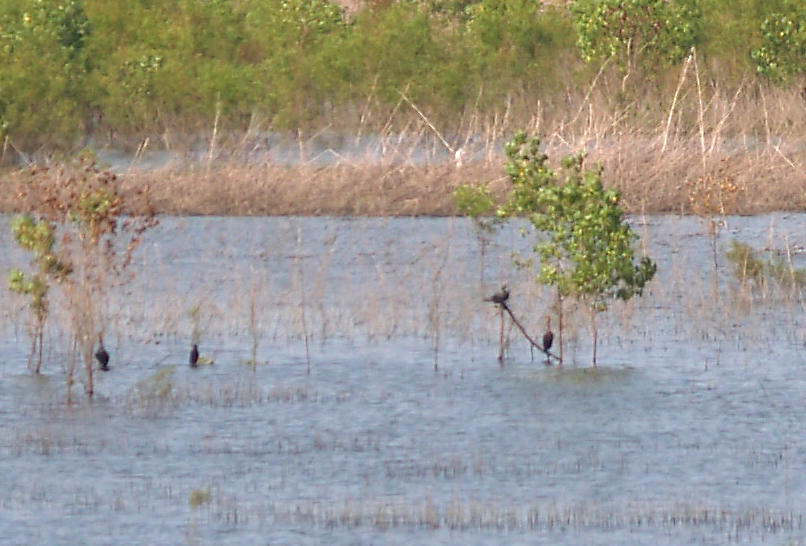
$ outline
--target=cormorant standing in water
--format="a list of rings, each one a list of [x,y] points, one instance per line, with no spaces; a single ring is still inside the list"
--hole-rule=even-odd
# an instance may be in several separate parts
[[[189,361],[190,367],[196,368],[198,365],[199,353],[197,344],[194,343],[190,352]]]
[[[110,355],[105,349],[103,343],[102,335],[99,334],[99,347],[94,356],[97,360],[99,364],[99,369],[103,371],[109,371],[109,367],[108,364],[110,359]]]
[[[501,290],[495,293],[491,297],[485,298],[485,302],[486,301],[492,302],[496,304],[504,304],[508,299],[510,295],[506,284],[503,284]]]

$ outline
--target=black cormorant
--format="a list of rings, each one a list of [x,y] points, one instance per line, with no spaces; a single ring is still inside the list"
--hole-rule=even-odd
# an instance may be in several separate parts
[[[109,353],[105,349],[103,343],[102,335],[99,335],[99,347],[94,356],[98,360],[100,370],[105,371],[109,371],[109,363],[110,357]]]
[[[508,299],[510,295],[506,284],[503,284],[501,290],[495,293],[491,297],[485,298],[485,302],[486,301],[492,302],[496,304],[504,304]]]
[[[547,323],[546,330],[542,338],[543,350],[548,356],[548,352],[551,347],[553,343],[554,338],[554,334],[551,329],[550,321],[550,317],[547,317]]]
[[[198,366],[199,353],[197,344],[193,344],[192,348],[190,352],[189,361],[190,366],[194,368]]]

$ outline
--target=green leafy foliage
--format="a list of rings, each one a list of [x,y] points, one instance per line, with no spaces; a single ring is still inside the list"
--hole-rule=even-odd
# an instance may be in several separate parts
[[[492,49],[511,48],[534,55],[534,48],[539,47],[541,40],[540,33],[536,32],[540,16],[541,1],[536,0],[487,0],[470,5],[466,10],[469,16],[467,24],[469,33],[474,34],[480,44]]]
[[[776,286],[788,291],[795,291],[800,292],[806,285],[806,270],[793,267],[790,261],[783,258],[777,253],[772,253],[766,260],[761,258],[758,251],[746,243],[733,239],[726,255],[736,277],[742,285],[748,287],[752,290],[757,291]]]
[[[656,270],[655,264],[646,256],[636,264],[632,246],[637,237],[625,219],[625,214],[619,204],[620,195],[614,190],[605,190],[601,181],[601,168],[583,171],[583,153],[565,158],[566,179],[563,184],[550,184],[540,190],[537,201],[538,209],[531,217],[534,227],[548,236],[547,240],[539,242],[535,247],[541,259],[540,281],[557,287],[562,295],[588,299],[597,310],[605,310],[609,301],[615,298],[626,300],[641,294],[646,283],[652,279]]]
[[[556,287],[561,301],[565,296],[585,301],[591,309],[593,321],[597,312],[606,310],[610,301],[617,299],[625,301],[642,294],[644,288],[656,273],[656,265],[648,256],[636,261],[633,245],[638,238],[626,220],[618,191],[605,189],[602,183],[602,167],[584,171],[584,154],[569,155],[563,160],[564,180],[560,181],[558,175],[547,166],[548,157],[540,152],[540,141],[537,137],[529,138],[521,132],[506,146],[508,173],[513,186],[508,203],[500,212],[506,216],[515,215],[527,217],[540,236],[533,249],[540,259],[539,282]]]
[[[513,187],[508,200],[498,214],[505,216],[527,216],[535,214],[541,210],[541,192],[548,186],[556,183],[556,175],[548,165],[548,156],[542,152],[540,137],[528,137],[525,132],[518,132],[513,139],[504,145],[507,159],[505,168],[510,181]]]
[[[574,73],[566,69],[573,64],[574,31],[570,20],[565,11],[547,7],[537,0],[485,0],[466,7],[467,19],[457,38],[466,48],[463,61],[471,70],[465,77],[473,77],[474,86],[468,86],[467,91],[473,93],[480,88],[484,88],[488,107],[500,105],[500,98],[518,89],[526,93],[537,93],[560,88]],[[567,58],[569,63],[562,62]]]
[[[13,292],[30,297],[29,306],[35,318],[33,344],[30,360],[38,353],[38,357],[35,372],[40,372],[42,357],[42,337],[49,310],[48,301],[49,281],[62,281],[72,272],[72,268],[57,255],[55,248],[56,241],[53,223],[45,219],[37,219],[30,215],[17,215],[12,221],[12,232],[15,240],[20,247],[32,253],[34,270],[27,274],[18,268],[13,268],[9,274],[9,289]]]
[[[625,72],[640,69],[654,83],[697,43],[710,66],[730,66],[736,82],[756,72],[750,50],[760,71],[783,82],[803,71],[803,7],[787,0],[600,0],[577,0],[570,11],[563,5],[532,0],[421,0],[367,3],[347,14],[336,0],[274,0],[239,2],[228,0],[186,0],[110,2],[99,0],[10,0],[0,4],[0,138],[9,137],[18,150],[72,146],[85,135],[126,139],[165,132],[190,134],[210,128],[217,119],[219,130],[242,130],[259,122],[277,130],[334,125],[348,130],[367,121],[355,111],[382,112],[373,121],[382,127],[404,91],[440,127],[456,128],[457,113],[500,114],[505,103],[511,118],[533,108],[537,96],[545,106],[563,100],[569,86],[584,87],[593,70],[578,57],[590,60],[612,58]]]
[[[806,7],[801,4],[792,7],[787,13],[771,13],[763,22],[761,26],[762,45],[751,53],[759,72],[775,80],[782,81],[788,80],[795,76],[806,73]]]
[[[622,69],[627,70],[639,64],[655,66],[659,63],[679,63],[698,39],[698,27],[701,15],[696,2],[688,0],[576,0],[572,6],[578,37],[578,45],[585,61],[602,60],[612,57]]]
[[[93,92],[88,81],[89,67],[85,49],[92,27],[80,0],[61,1],[51,0],[9,2],[0,9],[0,97],[0,135],[29,135],[39,132],[52,135],[73,137],[86,126],[84,115],[88,112],[88,103]]]
[[[489,188],[485,185],[476,185],[466,184],[458,186],[454,192],[454,198],[458,211],[463,215],[468,216],[473,219],[475,225],[480,231],[489,232],[494,228],[494,219],[487,218],[494,214],[496,205],[493,195]]]

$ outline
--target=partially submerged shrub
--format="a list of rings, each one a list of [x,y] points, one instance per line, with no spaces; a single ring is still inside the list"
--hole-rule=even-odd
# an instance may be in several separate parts
[[[203,489],[194,489],[191,493],[189,499],[189,503],[190,507],[196,509],[200,507],[205,504],[209,504],[212,499],[210,488]]]
[[[528,218],[538,235],[533,251],[540,257],[539,283],[556,287],[560,331],[559,340],[560,362],[563,354],[563,299],[570,297],[584,303],[589,308],[593,337],[593,365],[597,363],[596,353],[598,337],[596,314],[607,309],[609,302],[618,299],[625,301],[642,294],[644,286],[654,277],[657,265],[647,256],[637,261],[632,245],[638,238],[626,220],[626,216],[620,205],[620,194],[615,190],[605,189],[602,183],[602,166],[584,171],[584,154],[569,155],[563,161],[565,176],[563,182],[548,165],[548,157],[540,152],[540,139],[535,137],[530,139],[522,131],[506,147],[508,173],[513,186],[508,202],[501,210],[501,214],[507,216],[519,215]]]
[[[31,294],[33,307],[41,325],[45,321],[38,318],[47,314],[47,280],[49,276],[67,281],[63,292],[72,315],[75,340],[85,365],[87,393],[93,394],[93,348],[96,339],[103,335],[105,322],[102,316],[102,306],[111,285],[129,280],[124,274],[145,230],[155,225],[157,221],[150,205],[147,187],[129,194],[124,193],[116,176],[98,167],[89,155],[84,158],[48,168],[32,168],[18,189],[19,205],[24,214],[14,221],[15,237],[23,247],[33,251],[40,271],[31,279],[18,271],[12,272],[11,285],[13,290]],[[71,368],[68,383],[73,382]]]
[[[153,410],[163,408],[174,399],[174,387],[173,376],[175,368],[172,366],[160,369],[150,377],[137,382],[133,388],[132,394],[133,400],[136,403],[143,409]]]
[[[741,192],[734,178],[729,172],[729,161],[723,160],[716,171],[687,182],[689,197],[689,203],[693,212],[707,223],[711,240],[713,266],[714,264],[713,285],[714,298],[718,295],[718,273],[719,269],[718,250],[718,241],[720,229],[725,225],[725,216],[734,212]]]
[[[55,231],[53,223],[45,219],[37,219],[30,215],[19,215],[12,220],[12,231],[16,242],[24,249],[33,254],[34,271],[27,274],[18,268],[13,268],[9,275],[9,287],[11,291],[30,296],[29,306],[35,318],[32,339],[32,347],[29,359],[29,366],[31,366],[36,355],[35,373],[40,372],[42,362],[43,336],[49,309],[48,298],[50,280],[63,281],[73,270],[57,253]]]
[[[763,291],[775,287],[780,288],[788,292],[795,292],[800,293],[806,285],[806,269],[795,269],[790,260],[782,258],[778,253],[772,253],[766,260],[761,258],[758,251],[748,244],[734,239],[731,243],[731,248],[727,251],[726,256],[733,269],[735,275],[741,285],[749,288],[754,291]]]

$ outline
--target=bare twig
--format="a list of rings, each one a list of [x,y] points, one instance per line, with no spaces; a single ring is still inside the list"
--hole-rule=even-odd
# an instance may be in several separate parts
[[[685,81],[688,68],[693,58],[693,47],[692,51],[687,58],[681,73],[681,75],[673,97],[672,104],[669,111],[663,137],[663,141],[661,149],[661,155],[665,152],[667,146],[668,136],[674,112],[680,91]]]
[[[403,99],[405,101],[411,106],[424,122],[436,135],[445,147],[451,154],[455,155],[457,150],[452,147],[439,131],[428,118],[404,93],[398,90],[398,92]]]

